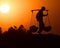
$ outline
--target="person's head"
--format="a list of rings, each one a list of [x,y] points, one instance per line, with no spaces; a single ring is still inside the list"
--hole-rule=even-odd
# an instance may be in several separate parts
[[[45,7],[43,5],[42,10],[45,10]]]

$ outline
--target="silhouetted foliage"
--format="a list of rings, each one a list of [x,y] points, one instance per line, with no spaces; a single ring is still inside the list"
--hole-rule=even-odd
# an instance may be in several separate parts
[[[0,26],[0,34],[2,34],[2,28]]]
[[[26,33],[26,30],[23,25],[20,25],[18,29],[18,32],[23,33],[23,34]]]
[[[14,26],[14,29],[17,30],[17,28],[18,27]]]
[[[54,47],[60,47],[59,45],[60,45],[60,36],[49,34],[48,35],[41,35],[41,34],[32,34],[32,32],[36,32],[38,28],[38,27],[35,26],[34,24],[33,26],[30,26],[29,30],[27,30],[27,32],[26,32],[26,30],[24,30],[25,28],[23,25],[20,25],[20,27],[18,28],[16,26],[13,28],[13,27],[11,27],[8,29],[8,31],[5,31],[6,32],[0,35],[0,47],[4,48],[3,47],[8,47],[9,48],[9,47],[12,47],[15,48],[15,47],[19,47],[19,48],[52,48],[53,47],[54,48]],[[48,28],[48,27],[47,27]],[[27,33],[27,34],[26,34]]]

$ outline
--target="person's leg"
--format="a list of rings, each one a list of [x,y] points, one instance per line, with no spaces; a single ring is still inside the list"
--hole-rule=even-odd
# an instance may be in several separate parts
[[[38,33],[41,33],[44,28],[44,23],[43,22],[39,22],[39,29]]]

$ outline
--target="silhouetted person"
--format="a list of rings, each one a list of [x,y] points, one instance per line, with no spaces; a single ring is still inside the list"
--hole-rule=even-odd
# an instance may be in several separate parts
[[[39,29],[38,33],[42,32],[42,31],[44,28],[43,17],[48,15],[48,10],[45,10],[45,7],[40,8],[42,9],[32,10],[32,13],[34,11],[38,11],[38,14],[37,12],[36,18],[39,23]],[[43,11],[47,11],[47,14],[45,15],[44,16]]]

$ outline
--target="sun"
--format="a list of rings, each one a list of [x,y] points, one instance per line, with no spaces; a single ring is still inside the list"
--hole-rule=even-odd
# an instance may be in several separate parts
[[[9,5],[5,4],[2,4],[0,7],[0,11],[3,13],[7,13],[8,12],[10,8]]]

